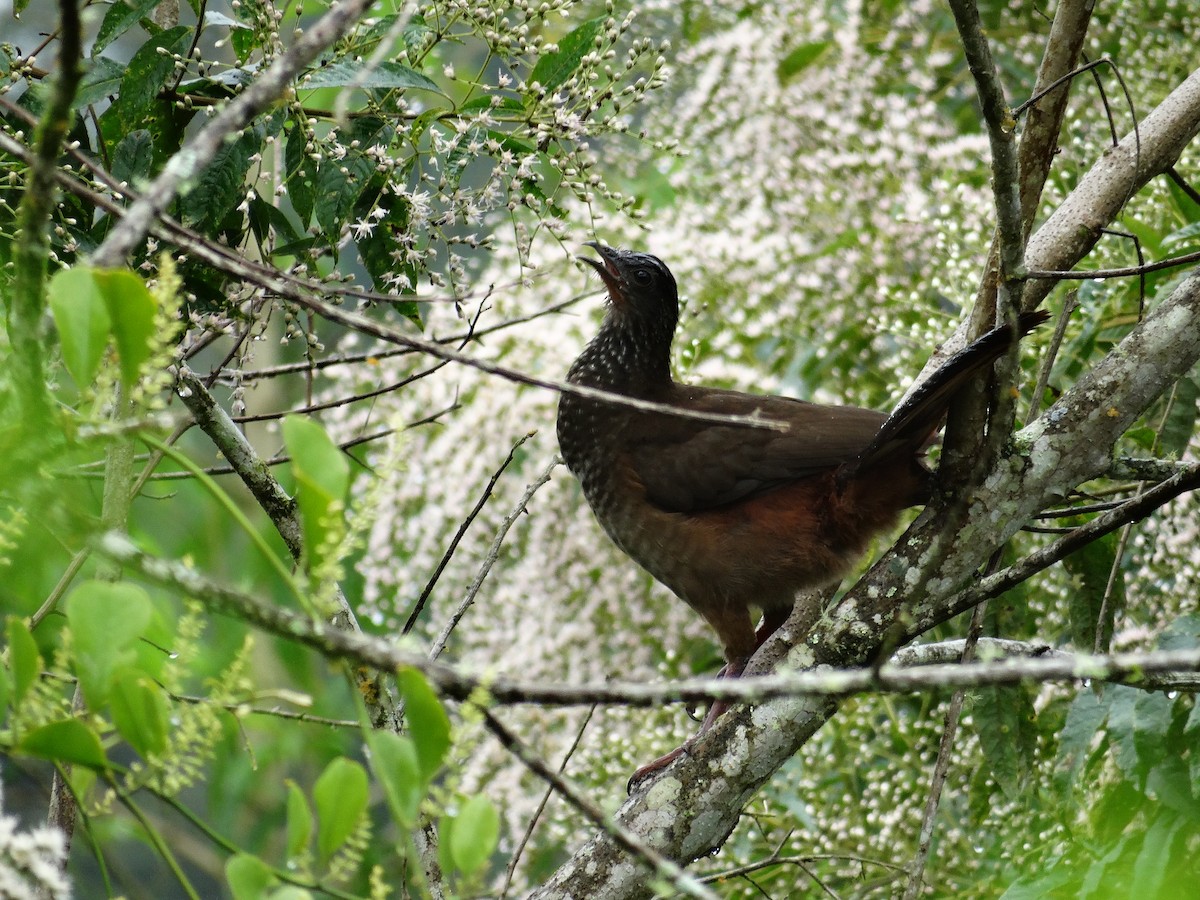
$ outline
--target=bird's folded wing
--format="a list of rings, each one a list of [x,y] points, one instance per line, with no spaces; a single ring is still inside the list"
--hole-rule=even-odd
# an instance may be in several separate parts
[[[692,410],[762,418],[788,423],[787,432],[746,426],[721,426],[705,421],[662,415],[648,416],[641,421],[627,448],[629,459],[650,500],[661,509],[674,512],[692,512],[722,507],[795,480],[835,468],[858,454],[869,445],[887,416],[875,411],[851,407],[831,407],[778,397],[765,397],[725,391],[678,386],[668,402]]]

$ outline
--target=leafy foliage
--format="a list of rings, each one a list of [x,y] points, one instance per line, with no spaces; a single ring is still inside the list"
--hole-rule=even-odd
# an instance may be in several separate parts
[[[539,377],[561,373],[591,326],[542,310],[579,292],[581,278],[560,263],[597,230],[668,258],[685,292],[680,373],[740,386],[883,407],[970,303],[991,232],[986,145],[951,20],[933,4],[644,5],[624,16],[610,3],[430,3],[362,18],[193,171],[186,142],[274,66],[328,5],[240,2],[225,9],[119,0],[101,7],[56,171],[62,189],[46,227],[45,279],[27,295],[45,312],[46,421],[27,421],[11,365],[0,366],[0,584],[5,623],[0,722],[6,780],[63,781],[82,812],[72,865],[78,893],[132,890],[131,860],[155,859],[136,881],[155,896],[420,896],[439,863],[452,895],[494,893],[544,788],[483,735],[470,703],[451,706],[412,668],[388,678],[317,657],[310,643],[253,632],[206,584],[323,622],[332,614],[426,651],[460,603],[449,652],[466,668],[552,680],[679,677],[711,671],[715,655],[703,627],[602,544],[566,479],[554,479],[528,507],[517,500],[554,445],[544,426],[499,474],[507,448],[553,416],[551,397],[372,340],[372,329],[427,336]],[[1193,697],[1110,685],[1022,686],[969,693],[937,825],[928,888],[937,896],[1183,896],[1200,874],[1200,713]],[[720,886],[724,897],[894,891],[917,844],[946,698],[929,695],[854,699],[760,794],[708,873],[745,863],[759,869]],[[1185,499],[1139,530],[1090,543],[1041,579],[992,602],[985,633],[1079,650],[1198,646],[1194,506]],[[615,809],[629,768],[690,727],[679,710],[600,710],[593,725],[578,712],[519,709],[512,718],[549,761],[583,735],[568,776]],[[0,49],[0,293],[9,309],[21,287],[11,275],[38,127],[54,87],[54,38],[31,56],[44,22]],[[1164,1],[1097,9],[1092,48],[1145,71],[1124,72],[1139,112],[1158,100],[1192,62],[1200,24],[1187,3]],[[1082,283],[1046,395],[1068,388],[1180,281],[1169,268],[1138,279]],[[1200,249],[1200,203],[1184,184],[1154,181],[1092,256],[1098,268]],[[979,4],[1013,102],[1031,86],[1047,26],[1032,3]],[[1192,459],[1200,383],[1187,376],[1123,438],[1118,454]],[[190,174],[126,269],[95,268],[88,259],[120,226],[124,208],[175,165]],[[1080,81],[1042,211],[1047,213],[1109,141],[1105,116]],[[513,892],[547,878],[579,841],[580,818],[550,802],[513,875]],[[203,581],[121,571],[101,551],[109,533]],[[293,301],[294,291],[318,293],[367,320],[351,335]],[[216,435],[228,460],[240,453],[253,499],[211,466]],[[218,410],[202,422],[186,379],[194,370]],[[1044,535],[1019,535],[1004,552],[1014,560],[1045,544]],[[196,842],[175,848],[165,834],[183,820],[198,826]],[[0,354],[15,355],[31,337],[10,324]],[[1130,489],[1106,480],[1080,488],[1098,497]],[[491,543],[525,509],[503,548]],[[666,53],[680,62],[668,89]],[[930,638],[961,635],[953,621]]]

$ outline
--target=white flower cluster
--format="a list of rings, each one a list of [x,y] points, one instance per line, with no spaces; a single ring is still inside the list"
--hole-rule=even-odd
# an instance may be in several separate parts
[[[64,835],[56,828],[43,826],[23,831],[16,817],[4,815],[0,811],[0,897],[16,900],[66,900],[71,897],[71,887],[64,870],[67,855]]]

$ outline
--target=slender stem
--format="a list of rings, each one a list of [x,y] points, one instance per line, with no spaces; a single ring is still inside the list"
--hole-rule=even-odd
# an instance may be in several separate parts
[[[661,855],[639,836],[614,822],[601,808],[584,793],[554,771],[518,737],[510,731],[485,707],[477,706],[488,728],[504,747],[532,772],[548,783],[570,804],[594,824],[606,832],[619,844],[653,870],[656,875],[669,881],[676,890],[689,896],[709,900],[717,900],[716,896],[699,881],[674,862]]]

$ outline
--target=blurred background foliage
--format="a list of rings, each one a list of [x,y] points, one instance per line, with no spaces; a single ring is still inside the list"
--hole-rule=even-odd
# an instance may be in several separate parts
[[[675,365],[681,378],[886,408],[970,306],[993,231],[986,144],[952,20],[941,2],[644,3],[481,2],[381,3],[277,104],[241,133],[169,209],[195,236],[295,278],[320,282],[344,306],[539,377],[560,377],[601,314],[593,284],[569,260],[586,238],[650,249],[671,265],[685,305]],[[395,636],[428,592],[408,645],[426,649],[482,569],[499,526],[553,455],[553,395],[397,350],[340,329],[178,246],[151,240],[131,263],[153,284],[162,280],[162,250],[175,257],[182,332],[148,348],[202,374],[266,459],[285,450],[277,413],[313,415],[350,458],[348,536],[338,546],[342,589],[367,630]],[[353,787],[364,752],[352,686],[314,652],[193,609],[187,596],[148,584],[149,614],[135,671],[163,680],[162,667],[177,669],[170,699],[151,686],[136,696],[165,704],[167,731],[199,730],[189,751],[155,759],[103,704],[88,719],[110,760],[182,780],[162,793],[189,809],[228,845],[197,828],[165,800],[141,796],[145,822],[89,793],[68,869],[78,896],[166,897],[256,894],[257,860],[355,895],[380,894],[371,871],[402,895],[416,868],[402,819],[379,788],[333,860],[302,834],[303,813],[324,777]],[[1200,718],[1192,696],[1073,684],[984,690],[970,694],[926,874],[929,896],[1189,896],[1200,866]],[[947,699],[936,694],[855,698],[763,789],[718,857],[695,864],[703,872],[755,867],[717,885],[722,897],[892,896],[914,851]],[[609,547],[560,468],[510,534],[475,605],[450,639],[448,659],[482,670],[554,681],[712,673],[720,664],[710,636],[689,612]],[[105,462],[123,433],[110,425],[119,366],[110,348],[93,383],[76,383],[52,344],[48,371],[61,435],[48,440],[9,415],[3,446],[41,448],[0,458],[5,513],[0,609],[27,620],[49,678],[25,702],[10,636],[3,806],[29,829],[44,819],[52,766],[20,741],[66,709],[78,671],[61,598],[104,564],[68,565],[101,529]],[[235,94],[327,8],[322,2],[86,3],[86,68],[69,137],[118,182],[142,189],[221,101]],[[1195,646],[1200,636],[1195,502],[1185,497],[1142,526],[1094,545],[990,605],[985,633],[1085,650]],[[287,549],[236,478],[214,475],[275,556],[267,559],[213,492],[168,457],[131,506],[127,530],[140,547],[274,604],[296,607],[295,584],[278,573]],[[445,858],[461,896],[496,896],[543,787],[454,707],[452,741],[429,786],[430,807],[480,829],[484,859]],[[582,731],[567,773],[615,809],[628,772],[693,728],[682,710],[505,710],[506,717],[555,765]],[[1101,4],[1085,50],[1116,59],[1140,117],[1191,70],[1200,18],[1191,0]],[[1176,166],[1188,187],[1160,178],[1135,198],[1087,263],[1098,268],[1152,261],[1200,247],[1199,166],[1193,149]],[[1082,283],[1046,399],[1071,384],[1182,277],[1166,269],[1143,278]],[[19,2],[1,47],[0,130],[24,147],[46,105],[57,46],[51,6]],[[979,3],[1012,103],[1028,96],[1049,24],[1039,3]],[[1053,209],[1112,138],[1098,85],[1084,77],[1077,84],[1042,211]],[[1193,454],[1198,383],[1185,377],[1118,449],[1129,455],[1185,458]],[[92,193],[64,190],[53,213],[49,270],[84,262],[115,223]],[[539,882],[564,861],[587,827],[572,810],[552,799],[517,866],[511,891]],[[28,161],[0,147],[0,259],[9,275]],[[155,391],[117,420],[165,438],[187,413],[156,376]],[[192,428],[178,444],[199,467],[224,465],[208,439]],[[1120,134],[1133,124],[1118,83],[1098,70]],[[67,155],[62,170],[103,197],[116,189]],[[434,573],[491,477],[504,469],[438,578]],[[1046,538],[1025,533],[1005,551],[1016,559]],[[949,622],[928,637],[960,637],[966,623]],[[1038,366],[1032,342],[1024,358],[1026,385]],[[1059,286],[1047,306],[1061,311],[1071,287]],[[182,875],[165,862],[154,833],[171,849]],[[275,470],[293,492],[292,467]]]

